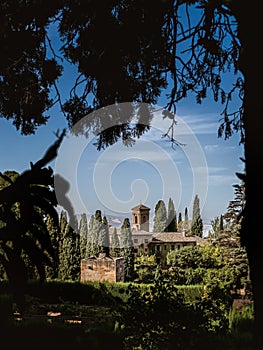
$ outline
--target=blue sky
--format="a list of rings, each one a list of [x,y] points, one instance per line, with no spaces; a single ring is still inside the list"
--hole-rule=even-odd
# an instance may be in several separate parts
[[[167,205],[169,197],[173,199],[177,213],[183,212],[186,206],[191,218],[193,198],[196,193],[200,198],[201,214],[205,224],[209,224],[211,220],[225,212],[229,203],[234,197],[233,185],[240,182],[234,173],[243,171],[243,164],[240,159],[243,155],[243,146],[239,145],[239,135],[235,135],[227,140],[217,137],[217,133],[222,105],[213,103],[208,100],[198,106],[189,98],[178,105],[176,118],[178,122],[175,132],[176,139],[185,145],[172,148],[168,140],[161,138],[165,127],[161,118],[157,115],[157,121],[154,128],[143,136],[132,148],[128,148],[119,143],[102,151],[98,152],[93,145],[94,139],[87,140],[73,139],[72,153],[62,156],[63,168],[58,161],[52,163],[53,168],[71,181],[70,171],[74,171],[79,199],[74,198],[74,193],[69,193],[70,198],[75,206],[75,211],[79,213],[84,212],[91,213],[100,208],[105,215],[128,216],[131,208],[141,202],[151,208],[151,216],[153,216],[155,205],[159,199],[163,199]],[[47,125],[39,128],[35,135],[27,136],[20,135],[9,121],[0,118],[1,145],[0,149],[1,155],[0,171],[13,170],[21,172],[29,168],[29,162],[38,160],[55,138],[54,132],[66,126],[66,122],[56,106]]]
[[[155,127],[141,138],[132,149],[118,144],[108,148],[104,151],[98,152],[92,144],[93,140],[70,139],[73,144],[72,150],[65,155],[59,156],[57,161],[52,163],[54,170],[59,170],[70,182],[74,176],[74,193],[69,193],[70,198],[73,202],[77,213],[85,212],[92,213],[98,208],[107,215],[126,216],[130,213],[130,209],[141,202],[151,208],[151,218],[154,213],[154,208],[158,200],[163,199],[167,205],[169,196],[173,199],[177,213],[184,212],[186,206],[191,219],[193,199],[196,193],[200,198],[201,212],[204,224],[208,224],[216,217],[226,212],[229,201],[234,199],[233,185],[240,182],[235,173],[244,171],[244,165],[240,159],[243,155],[243,146],[239,144],[239,135],[235,134],[229,139],[218,138],[217,133],[223,108],[220,103],[214,103],[211,98],[205,99],[201,105],[197,105],[191,96],[177,104],[177,116],[178,124],[175,130],[177,140],[187,145],[173,148],[167,140],[161,138],[165,126],[160,117],[156,116]],[[10,121],[0,118],[0,171],[13,170],[21,172],[29,168],[30,161],[35,162],[43,155],[48,147],[56,138],[54,134],[58,129],[62,130],[67,124],[57,105],[50,112],[50,119],[46,126],[39,127],[35,134],[30,136],[23,136],[17,131]],[[70,88],[75,69],[68,64],[59,83],[62,98],[66,97]],[[164,91],[157,105],[161,107],[166,106],[165,94],[169,91]],[[55,46],[59,46],[55,32],[51,27],[50,38],[55,42]],[[224,81],[225,87],[231,87],[232,81],[228,75]]]

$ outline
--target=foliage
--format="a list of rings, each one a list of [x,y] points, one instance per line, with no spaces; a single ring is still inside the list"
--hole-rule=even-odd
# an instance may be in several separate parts
[[[23,259],[23,254],[27,255],[36,268],[40,279],[44,281],[45,275],[45,266],[52,263],[54,256],[54,251],[47,227],[44,213],[50,215],[56,224],[58,224],[58,215],[55,209],[57,202],[54,190],[54,181],[53,172],[50,167],[44,167],[57,156],[57,151],[66,132],[62,132],[54,143],[49,148],[41,159],[34,164],[31,162],[31,168],[25,171],[13,180],[1,173],[1,177],[10,184],[0,191],[0,218],[2,225],[0,229],[0,260],[7,274],[9,280],[18,298],[22,296],[28,278],[26,265]],[[15,205],[17,209],[13,210]]]
[[[200,211],[200,201],[198,195],[195,195],[193,206],[193,210],[191,226],[191,235],[202,237],[203,229],[203,224]]]
[[[253,331],[254,313],[254,305],[253,303],[249,303],[248,305],[242,306],[238,308],[231,308],[229,315],[229,327],[231,331],[231,332],[236,333]]]
[[[67,224],[64,235],[62,238],[62,245],[59,262],[60,263],[59,270],[59,278],[63,280],[69,280],[78,281],[80,277],[80,256],[79,237],[79,233],[72,228],[70,224]]]
[[[165,230],[165,231],[170,232],[177,232],[177,221],[176,212],[174,206],[173,200],[170,198],[169,197],[168,206],[168,211],[167,222],[167,226]]]
[[[135,258],[135,273],[136,279],[135,277],[134,282],[141,283],[153,283],[154,281],[154,276],[157,264],[155,255],[148,256],[144,255]]]
[[[80,242],[80,253],[81,259],[84,259],[86,256],[87,237],[88,235],[88,226],[86,213],[82,213],[81,215],[79,228]]]
[[[59,249],[60,243],[59,224],[54,222],[54,219],[49,215],[47,215],[46,222],[47,230],[49,233],[54,252],[54,259],[53,263],[51,267],[49,266],[46,267],[46,274],[47,278],[49,278],[54,279],[58,277],[59,263],[59,253],[60,253]]]
[[[130,222],[128,218],[124,218],[121,228],[120,239],[120,254],[124,259],[124,275],[125,281],[129,281],[133,280],[134,276],[134,249],[133,245],[131,229]]]
[[[192,284],[207,283],[211,280],[215,279],[219,279],[225,283],[233,292],[241,288],[245,287],[248,274],[248,262],[246,252],[243,247],[236,246],[232,246],[229,244],[218,244],[216,240],[212,242],[207,242],[204,244],[191,247],[182,247],[182,249],[170,251],[167,255],[167,261],[168,265],[172,265],[172,269],[168,271],[176,284]]]
[[[97,209],[99,210],[96,210],[95,215],[92,215],[89,222],[86,250],[86,257],[95,256],[100,255],[98,254],[103,253],[107,252],[108,255],[109,241],[108,225],[106,223],[105,219],[102,218],[101,214],[101,210]]]
[[[220,128],[220,135],[231,136],[233,130],[242,130],[242,109],[233,114],[228,111],[231,100],[236,93],[243,90],[243,80],[238,76],[234,85],[230,91],[224,91],[221,76],[230,69],[236,73],[238,66],[240,47],[236,31],[237,24],[233,18],[236,11],[234,3],[221,1],[214,3],[198,1],[164,1],[151,4],[141,1],[135,4],[132,0],[106,2],[103,7],[92,1],[70,2],[63,0],[45,6],[39,1],[20,2],[16,4],[4,2],[0,5],[3,17],[9,19],[4,22],[1,39],[4,50],[1,65],[1,116],[14,120],[15,127],[25,134],[33,133],[38,126],[46,123],[47,119],[43,114],[56,102],[60,102],[62,110],[71,126],[91,111],[118,102],[136,101],[155,103],[161,92],[168,85],[168,81],[172,80],[171,91],[168,95],[167,109],[175,108],[175,104],[193,91],[198,104],[207,96],[207,89],[211,88],[215,101],[221,100],[225,105],[223,122]],[[78,75],[68,100],[63,105],[56,82],[62,73],[62,60],[66,60],[77,67]],[[50,25],[62,42],[56,52],[48,30]],[[126,133],[127,125],[116,130],[114,137],[118,138]],[[113,135],[105,133],[103,142],[114,139]],[[56,100],[51,100],[52,86],[56,93]],[[87,129],[93,125],[100,125],[99,121],[93,121],[91,125],[87,125]],[[140,132],[139,126],[135,126],[134,132]],[[17,91],[15,101],[13,91]],[[197,15],[201,20],[195,21]],[[221,32],[217,28],[225,28]],[[186,16],[188,21],[182,20]],[[26,46],[20,44],[26,42]]]
[[[117,230],[116,227],[114,227],[111,240],[110,249],[110,256],[115,257],[119,257],[120,255],[120,245],[119,238],[117,234]]]
[[[102,246],[102,252],[106,254],[106,256],[109,256],[110,246],[109,229],[108,221],[107,220],[106,216],[105,215],[102,220],[102,234],[101,238]]]
[[[153,232],[164,232],[167,226],[167,213],[164,201],[163,200],[159,200],[156,205],[155,208],[155,213],[153,221],[154,223],[153,228]]]
[[[210,332],[214,333],[220,331],[225,332],[227,323],[226,312],[228,309],[220,298],[220,305],[212,301],[218,291],[211,287],[207,292],[203,294],[201,302],[188,303],[184,301],[174,284],[167,282],[161,273],[149,290],[142,293],[133,285],[130,285],[128,302],[121,306],[119,325],[123,327],[125,338],[124,344],[126,349],[159,349],[163,348],[168,349],[195,348],[195,346],[200,345],[200,340],[206,334]],[[224,292],[220,289],[220,293]]]

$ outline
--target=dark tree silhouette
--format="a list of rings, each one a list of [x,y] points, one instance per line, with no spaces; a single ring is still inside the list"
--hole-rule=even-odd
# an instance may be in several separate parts
[[[53,248],[51,238],[47,229],[46,215],[53,219],[54,225],[59,226],[58,214],[56,210],[57,201],[54,190],[54,183],[53,170],[49,167],[44,167],[56,157],[56,152],[64,136],[64,131],[58,139],[48,150],[42,158],[34,164],[31,163],[31,169],[25,171],[13,179],[5,175],[0,174],[1,178],[3,176],[5,181],[9,180],[9,186],[7,186],[0,191],[0,219],[1,223],[0,234],[0,261],[4,268],[8,277],[12,289],[18,302],[23,308],[23,295],[25,291],[28,275],[26,264],[23,258],[24,253],[28,256],[31,262],[36,268],[41,281],[44,281],[46,275],[45,266],[52,264],[52,259],[56,260],[56,254]]]

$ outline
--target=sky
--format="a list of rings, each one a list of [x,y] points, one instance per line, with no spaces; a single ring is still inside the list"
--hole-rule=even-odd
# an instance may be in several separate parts
[[[234,184],[240,183],[235,172],[244,172],[244,165],[240,158],[244,157],[243,146],[239,144],[240,139],[238,133],[226,140],[217,136],[223,105],[213,102],[212,98],[208,96],[201,104],[196,104],[194,99],[191,95],[177,104],[175,135],[176,140],[183,144],[172,148],[170,142],[162,137],[170,124],[168,118],[164,120],[160,112],[154,113],[153,124],[150,131],[143,135],[132,148],[123,146],[120,142],[99,152],[94,146],[94,138],[75,138],[69,131],[63,141],[57,159],[51,164],[55,174],[60,174],[70,183],[69,198],[74,206],[76,214],[86,213],[92,215],[98,208],[107,216],[125,217],[130,216],[131,208],[141,203],[151,208],[150,215],[152,221],[154,209],[159,199],[163,199],[167,207],[169,198],[173,200],[177,214],[183,213],[187,207],[189,218],[191,218],[193,202],[195,195],[199,195],[201,214],[204,224],[208,225],[216,217],[226,212],[229,202],[234,199]],[[57,104],[50,111],[50,118],[46,125],[39,127],[34,135],[22,136],[10,122],[0,117],[0,171],[13,170],[21,173],[30,167],[30,162],[35,162],[42,157],[47,149],[56,139],[55,132],[67,127],[66,121],[60,110]],[[73,80],[75,68],[66,64],[64,73],[59,82],[60,91],[62,98],[67,97]],[[163,91],[156,108],[160,109],[166,105],[165,95],[169,91]],[[225,85],[230,87],[233,81],[231,76],[225,79]],[[51,27],[50,38],[56,43],[55,31]]]
[[[151,208],[150,216],[152,221],[155,206],[159,199],[163,199],[167,207],[169,198],[174,201],[176,212],[184,214],[185,207],[191,219],[193,202],[195,194],[199,196],[201,213],[204,225],[209,224],[215,217],[225,213],[230,200],[234,200],[234,192],[233,185],[240,182],[236,176],[236,172],[242,172],[244,167],[239,157],[243,157],[243,147],[239,143],[239,135],[235,135],[226,140],[217,137],[217,133],[222,105],[213,103],[208,100],[198,106],[189,98],[178,105],[176,118],[175,139],[184,145],[172,148],[171,143],[162,137],[170,124],[169,120],[163,120],[161,113],[157,111],[154,115],[153,125],[149,131],[138,140],[133,147],[123,146],[120,142],[99,152],[94,145],[95,137],[74,137],[69,131],[62,143],[57,159],[51,165],[55,173],[63,176],[71,185],[68,195],[73,204],[76,214],[86,213],[91,214],[100,209],[105,216],[130,217],[131,208],[141,203]],[[60,113],[58,107],[55,107],[46,126],[41,126],[34,135],[22,136],[9,121],[0,118],[0,160],[0,171],[13,170],[21,172],[29,168],[30,161],[36,162],[56,138],[54,133],[58,130],[62,130],[66,125],[64,118]]]

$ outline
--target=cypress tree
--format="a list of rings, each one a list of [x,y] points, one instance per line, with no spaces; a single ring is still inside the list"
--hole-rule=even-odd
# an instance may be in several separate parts
[[[120,244],[118,236],[116,227],[114,227],[114,228],[111,240],[110,255],[113,257],[119,257],[120,255]]]
[[[183,224],[181,211],[180,213],[179,211],[178,218],[177,228],[180,232],[181,231],[183,227],[182,228]]]
[[[167,226],[165,231],[170,232],[177,232],[177,223],[176,212],[174,206],[173,200],[170,198],[169,197],[168,206],[168,217],[167,222],[168,226]]]
[[[163,200],[159,200],[156,205],[155,208],[154,224],[153,228],[153,232],[164,232],[166,228],[167,222],[167,213],[164,201]]]
[[[102,219],[101,212],[100,210],[96,210],[94,219],[92,224],[91,235],[91,243],[92,241],[91,248],[91,255],[97,256],[101,251],[102,253],[102,241],[101,237],[102,225]]]
[[[88,227],[87,236],[86,249],[85,254],[85,258],[87,258],[93,255],[93,226],[95,218],[93,214],[90,218]]]
[[[220,221],[219,226],[219,230],[222,231],[224,230],[223,217],[224,216],[220,215]]]
[[[101,238],[102,244],[102,250],[108,257],[110,254],[110,246],[109,231],[109,227],[108,222],[106,216],[104,216],[102,220],[102,240]]]
[[[189,218],[188,217],[188,210],[186,206],[185,211],[185,222],[188,222]]]
[[[79,235],[77,231],[72,228],[70,224],[67,224],[64,235],[62,244],[62,248],[60,254],[59,275],[60,279],[65,280],[79,281],[80,267],[80,260],[79,241],[78,237]]]
[[[53,265],[51,266],[47,266],[46,269],[46,277],[52,279],[58,278],[59,260],[59,245],[60,243],[59,238],[60,238],[58,225],[55,223],[53,218],[49,215],[47,215],[46,224],[47,229],[49,233],[51,239],[51,243],[53,248],[54,254]]]
[[[81,215],[79,228],[80,250],[80,255],[81,259],[84,259],[86,256],[87,236],[88,234],[88,229],[87,218],[86,213],[84,213],[82,214]]]
[[[186,232],[189,233],[190,229],[190,224],[188,214],[188,209],[189,208],[185,207],[184,220],[183,227]]]
[[[202,237],[203,225],[203,224],[200,212],[199,198],[198,195],[195,195],[193,206],[193,211],[191,229],[191,235],[195,235],[201,237]]]
[[[66,228],[68,224],[66,211],[62,210],[60,214],[59,225],[59,255],[60,255],[62,247],[63,237],[64,237]]]
[[[60,218],[59,223],[60,232],[63,234],[65,231],[67,224],[68,224],[66,211],[62,210],[60,214]]]
[[[131,281],[134,277],[134,249],[133,245],[131,229],[130,222],[128,218],[125,218],[121,227],[120,242],[121,256],[123,256],[124,260],[124,271],[125,281]]]

